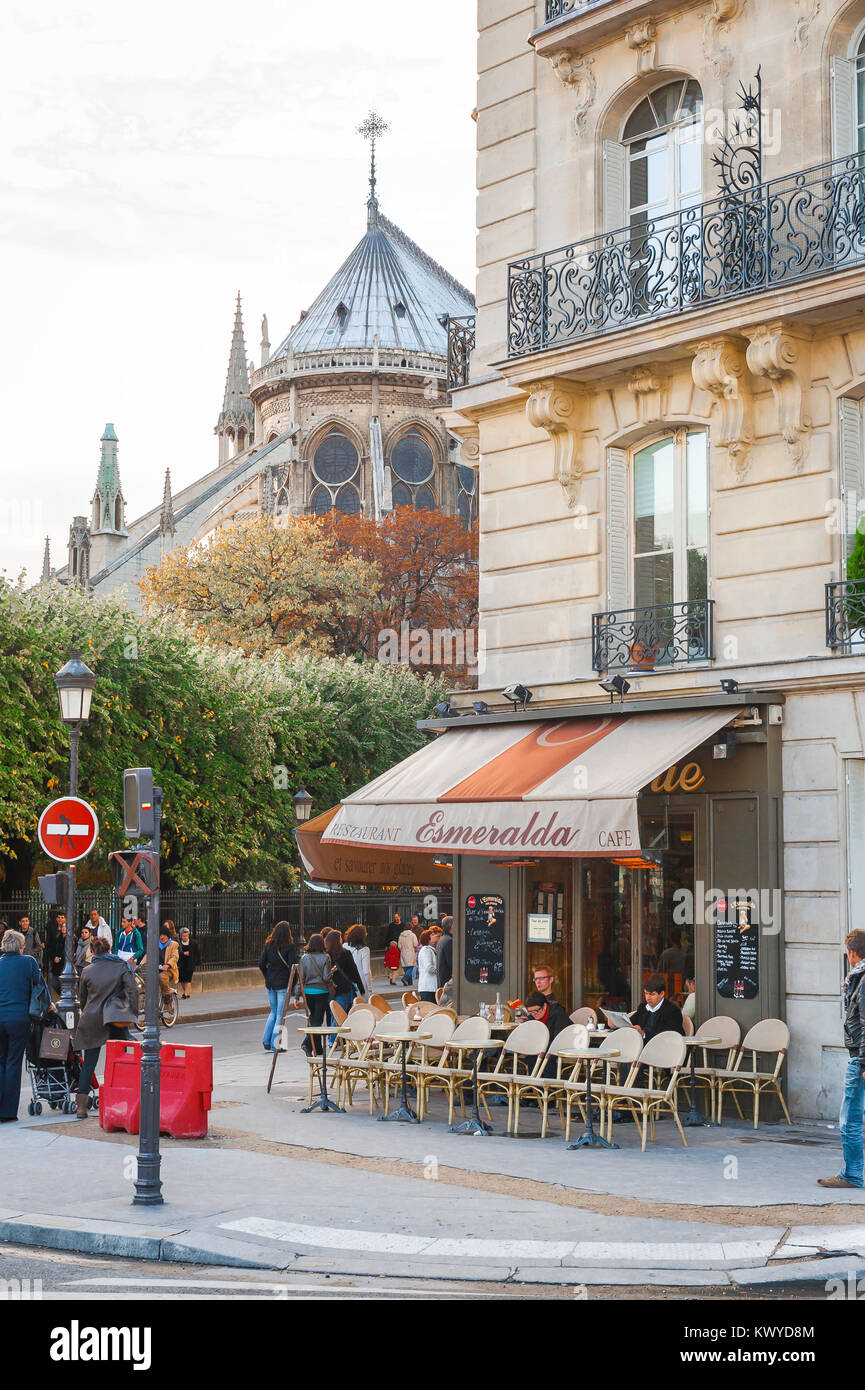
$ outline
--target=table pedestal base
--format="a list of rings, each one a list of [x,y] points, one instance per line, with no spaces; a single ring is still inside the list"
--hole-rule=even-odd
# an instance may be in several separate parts
[[[478,1117],[467,1120],[455,1126],[450,1126],[450,1132],[454,1134],[464,1134],[488,1136],[494,1132],[491,1125],[481,1120],[479,1116]]]
[[[592,1130],[587,1130],[579,1140],[567,1146],[568,1151],[578,1150],[584,1148],[593,1148],[598,1147],[610,1150],[617,1150],[621,1147],[617,1144],[608,1142],[603,1137]]]
[[[334,1102],[326,1095],[323,1094],[320,1098],[311,1105],[302,1109],[300,1113],[306,1114],[318,1110],[325,1112],[345,1113],[344,1109]]]
[[[419,1119],[407,1102],[392,1113],[378,1117],[380,1122],[403,1120],[417,1124],[421,1123]]]
[[[687,1116],[683,1117],[681,1121],[683,1128],[694,1127],[717,1127],[716,1122],[704,1116],[694,1104],[691,1108]]]

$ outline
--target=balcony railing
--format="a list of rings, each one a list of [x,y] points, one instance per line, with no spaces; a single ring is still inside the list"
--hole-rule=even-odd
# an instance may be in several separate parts
[[[475,345],[475,332],[476,320],[475,316],[454,317],[449,316],[447,322],[448,339],[447,388],[448,397],[455,390],[468,385],[471,354]]]
[[[831,650],[848,651],[865,649],[865,579],[826,584],[826,615],[827,645]]]
[[[546,22],[549,23],[565,14],[573,11],[585,4],[586,0],[546,0]]]
[[[594,669],[599,672],[619,671],[646,672],[676,664],[706,662],[714,659],[713,617],[714,602],[706,598],[679,603],[594,614],[593,620],[592,648]]]
[[[508,355],[517,357],[757,292],[865,264],[865,156],[852,156],[645,222],[512,263],[509,268]]]

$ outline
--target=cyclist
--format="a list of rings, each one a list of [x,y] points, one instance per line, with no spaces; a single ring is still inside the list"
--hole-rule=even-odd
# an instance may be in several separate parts
[[[172,939],[167,925],[163,924],[160,928],[159,935],[159,986],[161,995],[165,996],[177,985],[179,977],[178,961],[179,957],[179,949],[177,941]],[[145,967],[147,959],[146,954],[141,961],[141,967]]]

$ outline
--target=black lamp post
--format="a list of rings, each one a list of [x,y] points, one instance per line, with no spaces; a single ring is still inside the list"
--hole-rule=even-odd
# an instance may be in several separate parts
[[[78,757],[80,730],[89,720],[93,691],[96,684],[96,675],[81,659],[79,651],[69,653],[69,660],[54,677],[59,699],[61,718],[69,729],[70,743],[70,796],[78,796]],[[60,996],[58,1010],[61,1015],[77,1014],[76,979],[74,960],[76,913],[76,864],[67,865],[67,927],[65,947],[65,963],[60,979]]]
[[[293,805],[297,822],[301,825],[309,821],[311,813],[313,797],[302,787],[293,797]],[[304,944],[304,882],[305,878],[303,860],[298,846],[300,861],[299,914],[300,944]]]

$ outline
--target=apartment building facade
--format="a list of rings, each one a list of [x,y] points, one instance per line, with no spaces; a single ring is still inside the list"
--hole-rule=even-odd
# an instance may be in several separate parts
[[[661,968],[677,994],[688,971],[697,975],[698,1018],[732,1012],[745,1029],[760,1017],[783,1015],[792,1031],[787,1084],[794,1112],[817,1117],[836,1113],[844,1058],[839,1002],[845,932],[865,923],[865,620],[855,551],[865,475],[865,0],[706,0],[478,0],[477,325],[470,370],[452,395],[447,425],[463,439],[463,460],[478,463],[483,669],[478,696],[489,709],[435,720],[430,727],[490,740],[590,747],[593,727],[631,733],[609,760],[575,754],[567,769],[577,798],[634,790],[640,839],[570,857],[511,838],[510,859],[475,851],[455,854],[454,904],[491,899],[506,966],[484,971],[458,932],[458,968],[467,1005],[498,987],[520,994],[539,960],[553,964],[565,1003],[636,1003],[646,971]],[[533,693],[527,709],[500,696],[516,683]],[[621,761],[644,783],[625,789]]]

